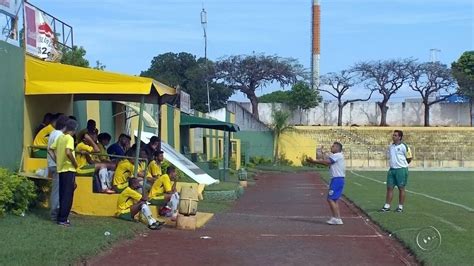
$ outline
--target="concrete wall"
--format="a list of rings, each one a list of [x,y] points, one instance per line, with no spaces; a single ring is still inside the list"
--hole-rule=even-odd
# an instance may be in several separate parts
[[[254,157],[257,156],[267,158],[273,158],[274,141],[272,133],[269,131],[260,131],[262,132],[254,131],[240,131],[235,133],[234,133],[236,138],[241,140],[242,150],[242,154],[245,158],[245,163],[249,162],[250,157]]]
[[[469,103],[439,103],[431,106],[430,111],[430,122],[431,126],[470,126]],[[422,103],[418,102],[406,102],[402,103],[388,103],[387,123],[392,126],[422,126],[424,123],[424,107]],[[294,111],[291,120],[291,124],[296,125],[337,125],[337,118],[338,112],[337,103],[333,102],[323,102],[318,107],[305,111]],[[381,113],[379,108],[375,102],[357,102],[346,105],[343,111],[343,125],[350,125],[354,124],[361,125],[379,125]],[[271,118],[272,104],[262,103],[259,106],[259,112],[260,120],[266,124],[271,124]],[[280,104],[276,104],[277,108],[287,108]]]
[[[250,112],[251,108],[250,103],[246,103],[228,102],[227,106],[227,110],[235,114],[235,123],[239,126],[241,131],[269,131],[270,129],[263,123],[254,117],[252,113]]]
[[[22,49],[2,41],[0,41],[0,111],[0,124],[2,128],[0,131],[0,147],[2,147],[2,151],[0,154],[0,167],[5,167],[14,170],[19,169],[22,152],[23,142],[23,133],[24,96],[24,55]]]

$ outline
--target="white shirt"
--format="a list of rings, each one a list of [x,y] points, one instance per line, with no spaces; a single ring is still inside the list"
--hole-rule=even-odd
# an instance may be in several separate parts
[[[48,140],[48,146],[47,144],[48,150],[51,146],[59,136],[63,135],[63,132],[59,130],[54,130],[54,131],[50,133]],[[56,165],[55,161],[53,160],[48,151],[47,155],[47,159],[48,167],[55,167]]]
[[[388,155],[390,168],[396,169],[403,168],[407,168],[408,166],[407,158],[412,158],[412,156],[410,148],[404,143],[401,143],[397,145],[392,143],[389,147]]]
[[[332,178],[337,177],[345,177],[345,163],[344,156],[342,152],[338,152],[340,153],[335,153],[330,156],[329,159],[331,162],[330,168],[329,170]]]

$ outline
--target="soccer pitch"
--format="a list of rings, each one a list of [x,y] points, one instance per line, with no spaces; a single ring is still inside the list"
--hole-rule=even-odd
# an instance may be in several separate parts
[[[391,236],[399,239],[414,252],[420,261],[432,265],[454,265],[467,264],[472,265],[474,257],[474,172],[434,171],[410,171],[407,188],[407,194],[404,213],[380,213],[376,211],[383,206],[385,200],[386,178],[386,172],[362,171],[347,171],[346,183],[344,195],[367,213],[373,221],[389,232]],[[391,209],[395,209],[398,203],[398,190],[395,189]],[[328,176],[327,172],[321,172],[327,181]],[[438,230],[440,237],[436,234]]]

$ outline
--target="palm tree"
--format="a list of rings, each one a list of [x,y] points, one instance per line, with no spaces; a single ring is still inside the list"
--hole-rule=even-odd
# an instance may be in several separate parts
[[[276,110],[276,109],[273,105],[272,110],[272,118],[273,122],[271,126],[273,132],[274,140],[275,153],[274,154],[274,164],[279,164],[279,139],[281,134],[288,130],[292,128],[289,124],[289,119],[291,115],[291,113],[287,111],[280,110]]]

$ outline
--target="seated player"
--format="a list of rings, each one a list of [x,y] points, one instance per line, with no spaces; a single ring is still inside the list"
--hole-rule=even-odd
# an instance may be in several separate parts
[[[111,139],[111,135],[107,133],[100,133],[97,138],[98,140],[98,145],[100,152],[99,150],[98,160],[102,162],[111,162],[111,161],[107,153],[107,147],[109,144]]]
[[[55,129],[55,125],[56,121],[61,114],[58,113],[51,116],[51,119],[49,124],[41,129],[36,135],[33,141],[33,146],[38,147],[45,147],[44,149],[40,149],[34,148],[33,150],[33,154],[32,154],[34,158],[46,158],[47,156],[47,147],[50,133],[52,133]]]
[[[98,130],[96,127],[96,121],[91,119],[87,121],[87,125],[85,129],[80,130],[76,135],[76,140],[78,144],[83,139],[85,134],[96,135],[98,134]]]
[[[51,122],[53,115],[52,113],[46,113],[43,118],[43,120],[41,124],[35,129],[34,135],[36,136],[40,130],[49,125]]]
[[[131,137],[125,134],[121,134],[119,137],[117,142],[108,147],[107,152],[108,154],[113,155],[125,156],[126,152],[130,149],[130,145]],[[111,156],[111,159],[114,160],[120,161],[122,159]]]
[[[137,191],[140,187],[139,180],[135,178],[130,178],[128,181],[129,185],[121,192],[118,198],[117,207],[117,211],[116,215],[118,218],[130,221],[135,221],[135,217],[140,211],[146,219],[148,223],[148,228],[153,230],[157,230],[161,229],[162,224],[156,221],[152,216],[151,210],[147,204],[148,196],[143,196]]]
[[[147,191],[149,191],[151,187],[151,183],[148,181],[150,181],[152,177],[148,167],[147,156],[146,151],[144,150],[140,150],[139,158],[140,156],[140,158],[138,170],[139,173],[143,174],[143,177],[146,177],[147,183],[146,181],[146,186],[144,186]],[[144,185],[143,181],[142,183],[142,187]]]
[[[119,193],[123,191],[129,184],[128,179],[132,177],[134,172],[134,161],[135,151],[131,149],[124,155],[128,157],[119,161],[115,170],[113,180],[113,189]],[[145,176],[143,172],[138,171],[137,173],[139,181],[142,181],[144,176]]]
[[[116,192],[110,188],[112,188],[112,173],[109,173],[109,170],[113,170],[114,166],[110,163],[103,163],[94,160],[95,156],[92,156],[92,153],[97,153],[101,151],[95,141],[96,137],[95,135],[91,135],[88,133],[84,135],[82,142],[81,140],[76,147],[77,158],[78,166],[77,173],[80,175],[94,175],[95,172],[98,171],[98,175],[101,183],[101,192],[111,194]]]
[[[161,151],[155,151],[153,155],[153,159],[149,164],[148,168],[148,172],[150,177],[148,179],[152,185],[162,174],[162,172],[161,165],[164,159],[163,155],[163,151],[159,150]]]
[[[151,204],[162,207],[167,206],[171,209],[171,213],[174,217],[177,215],[177,211],[179,200],[179,194],[176,190],[176,176],[177,178],[176,168],[173,166],[169,166],[166,172],[168,173],[159,177],[154,183],[149,194],[150,202]],[[172,185],[171,181],[174,181],[174,184]]]

